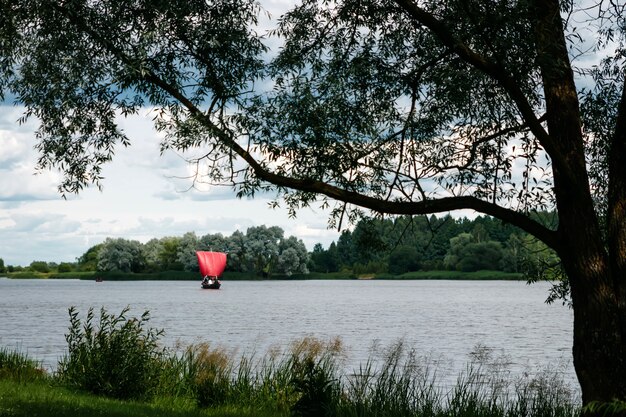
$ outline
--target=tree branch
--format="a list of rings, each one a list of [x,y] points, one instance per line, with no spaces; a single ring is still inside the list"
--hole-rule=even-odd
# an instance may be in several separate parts
[[[512,224],[530,233],[550,247],[557,250],[559,246],[556,236],[556,232],[549,229],[519,212],[469,196],[450,197],[412,202],[388,201],[339,188],[329,184],[317,181],[304,179],[296,179],[275,174],[263,168],[258,164],[253,164],[247,160],[259,178],[278,186],[325,195],[334,199],[342,201],[375,211],[391,214],[404,215],[421,215],[445,212],[462,209],[471,209],[495,217]]]
[[[405,11],[407,15],[426,27],[446,46],[452,50],[459,58],[496,81],[508,94],[514,102],[525,122],[544,148],[552,160],[561,172],[571,175],[568,165],[556,145],[553,139],[543,127],[540,120],[536,117],[535,112],[516,82],[500,65],[477,53],[453,34],[445,24],[419,6],[411,0],[394,0],[397,5]]]
[[[618,109],[615,131],[610,143],[608,160],[609,170],[608,199],[608,234],[610,259],[614,262],[611,266],[614,270],[613,276],[622,282],[617,283],[621,289],[622,297],[626,297],[626,171],[626,81],[622,88],[622,94]]]

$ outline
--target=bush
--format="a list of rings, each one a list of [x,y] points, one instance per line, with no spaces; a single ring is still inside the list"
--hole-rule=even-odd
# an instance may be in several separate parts
[[[59,363],[58,373],[59,379],[67,384],[92,393],[120,399],[137,399],[145,397],[158,386],[161,363],[164,357],[164,351],[158,347],[158,340],[164,331],[144,328],[150,317],[147,311],[139,319],[126,317],[129,307],[124,308],[119,316],[108,314],[102,307],[98,329],[93,326],[94,315],[93,308],[88,309],[86,321],[82,323],[75,308],[69,308],[70,326],[66,339],[68,346],[68,353]]]
[[[57,270],[58,273],[67,273],[72,271],[72,265],[69,263],[63,262],[58,265]]]
[[[50,272],[50,269],[48,263],[44,261],[34,261],[30,263],[29,269],[32,271],[37,272],[46,273]]]
[[[299,343],[293,345],[290,363],[291,374],[290,383],[297,398],[296,402],[291,406],[291,415],[295,417],[328,417],[336,415],[336,410],[341,393],[341,385],[338,377],[336,357],[343,349],[338,339],[328,344],[321,343],[318,339],[306,338]]]
[[[161,331],[146,330],[144,324],[149,320],[147,311],[140,319],[126,319],[127,308],[117,317],[102,311],[98,330],[93,327],[94,311],[89,309],[84,325],[78,318],[75,309],[70,308],[69,354],[60,363],[58,375],[61,381],[94,393],[120,398],[144,399],[163,404],[181,404],[189,408],[209,407],[221,410],[234,409],[256,410],[262,414],[298,417],[350,416],[369,417],[435,416],[516,417],[528,416],[577,417],[580,411],[579,402],[573,390],[564,382],[562,370],[556,369],[512,379],[508,367],[510,359],[480,345],[475,348],[467,370],[452,387],[441,385],[436,367],[431,369],[431,361],[421,357],[401,341],[391,346],[381,346],[364,366],[347,374],[340,372],[343,367],[340,362],[343,352],[340,340],[336,339],[326,343],[309,337],[293,343],[289,352],[274,347],[259,361],[243,356],[236,362],[234,353],[205,344],[192,345],[178,355],[158,349],[157,341]],[[620,408],[624,403],[593,405],[597,408],[603,407]],[[19,358],[11,360],[10,368],[18,368]]]

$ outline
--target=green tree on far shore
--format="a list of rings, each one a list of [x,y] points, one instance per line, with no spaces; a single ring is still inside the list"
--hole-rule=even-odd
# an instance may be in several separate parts
[[[50,267],[47,262],[43,261],[32,261],[30,265],[29,266],[29,270],[37,272],[46,273],[50,272]]]
[[[98,253],[98,271],[140,272],[143,268],[146,262],[142,247],[141,242],[128,240],[121,238],[107,238],[103,243],[101,248]]]
[[[98,267],[98,257],[99,253],[103,246],[103,244],[101,243],[95,245],[91,247],[83,254],[77,258],[77,264],[78,270],[86,272],[89,271],[96,271]]]

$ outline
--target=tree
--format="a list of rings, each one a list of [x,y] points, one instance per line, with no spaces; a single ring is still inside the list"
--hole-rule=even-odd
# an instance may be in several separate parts
[[[163,271],[164,270],[183,270],[184,268],[181,262],[178,261],[178,251],[180,244],[181,238],[177,237],[165,237],[159,240],[161,249],[158,255],[158,261]]]
[[[388,269],[391,274],[401,274],[407,272],[418,270],[420,266],[419,259],[419,254],[416,248],[412,246],[401,245],[395,248],[389,255],[389,264]]]
[[[504,253],[502,246],[499,242],[489,240],[485,240],[485,232],[483,227],[475,227],[473,234],[463,233],[455,237],[450,240],[450,248],[444,260],[444,264],[447,268],[460,271],[471,272],[481,270],[498,270],[502,269],[502,261]]]
[[[276,268],[278,272],[286,274],[287,276],[291,276],[295,272],[301,272],[300,261],[297,250],[293,248],[287,248],[278,256]],[[308,272],[305,265],[303,272]]]
[[[2,273],[6,272],[5,263],[4,265],[4,261],[1,257],[0,259],[0,273]]]
[[[472,240],[472,235],[469,233],[461,233],[450,240],[450,248],[444,259],[444,267],[451,269],[456,269],[457,264],[459,263],[463,255],[462,252],[465,247],[471,244]]]
[[[227,266],[227,270],[233,270],[239,272],[248,272],[247,266],[245,261],[246,257],[246,237],[241,231],[237,230],[227,240],[228,259]]]
[[[337,251],[335,241],[330,243],[328,250],[324,250],[322,244],[320,243],[315,244],[312,252],[310,256],[313,263],[312,270],[316,272],[323,272],[327,273],[332,272],[337,272],[339,269],[339,261],[337,255]]]
[[[66,262],[62,262],[58,265],[57,270],[60,273],[66,273],[71,272],[73,268],[72,264]]]
[[[244,251],[245,255],[244,261],[247,265],[247,270],[265,276],[270,276],[277,262],[280,251],[280,244],[283,239],[284,231],[278,226],[267,227],[263,225],[261,226],[248,228],[246,232],[245,247]]]
[[[574,363],[585,403],[626,398],[626,204],[626,86],[624,79],[626,15],[624,2],[590,2],[577,11],[575,2],[552,0],[495,0],[487,1],[341,0],[332,2],[305,0],[282,17],[273,34],[282,37],[282,47],[266,66],[266,47],[255,30],[259,9],[254,1],[156,2],[147,7],[140,0],[35,0],[1,3],[0,86],[26,108],[25,116],[39,119],[39,168],[59,167],[65,174],[59,190],[72,193],[101,180],[101,166],[112,158],[115,144],[130,142],[117,126],[115,116],[135,113],[143,106],[154,106],[157,128],[165,132],[164,149],[204,148],[203,157],[193,162],[206,164],[211,181],[231,185],[242,198],[274,186],[291,212],[314,203],[332,207],[331,225],[358,218],[363,208],[377,213],[419,215],[467,208],[501,219],[530,233],[557,253],[568,278],[574,315]],[[594,28],[602,60],[595,66],[575,68],[577,52],[590,48],[573,26],[582,20]],[[558,224],[549,226],[531,215],[534,209],[558,209]]]
[[[97,269],[98,257],[99,253],[102,248],[103,244],[101,243],[89,248],[84,254],[77,258],[77,262],[78,270],[83,271],[96,271]]]
[[[209,234],[205,235],[200,238],[200,246],[201,250],[214,251],[227,251],[227,239],[220,233],[216,234]]]
[[[32,261],[28,268],[32,271],[46,273],[50,272],[50,269],[48,263],[44,261]]]
[[[163,250],[163,245],[161,241],[157,238],[153,238],[146,242],[143,246],[143,251],[145,259],[146,265],[146,271],[151,272],[158,271],[162,269],[159,257],[160,254]]]
[[[102,271],[110,271],[133,272],[135,273],[140,272],[145,265],[145,256],[144,256],[141,243],[137,241],[132,241],[120,238],[115,239],[111,238],[107,238],[102,244],[101,248],[98,252],[98,259],[97,270]]]
[[[336,247],[337,254],[341,267],[351,269],[353,265],[357,259],[357,251],[355,242],[353,240],[352,233],[348,230],[344,230],[339,237]]]
[[[371,261],[376,260],[380,260],[378,254],[384,253],[388,249],[384,240],[387,235],[384,231],[385,222],[378,222],[371,220],[359,221],[352,233],[351,240],[354,247],[353,257],[354,261],[362,264],[366,264]]]
[[[177,260],[183,267],[185,271],[199,271],[198,262],[196,252],[200,246],[200,241],[194,232],[186,232],[178,243],[177,256]]]
[[[303,241],[293,236],[281,240],[279,246],[280,253],[277,260],[277,271],[289,275],[296,273],[300,273],[307,274],[309,271],[307,265],[309,261],[309,254]]]

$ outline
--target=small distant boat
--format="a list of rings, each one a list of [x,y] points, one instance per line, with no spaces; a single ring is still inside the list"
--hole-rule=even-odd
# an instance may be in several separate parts
[[[201,287],[204,289],[219,289],[221,286],[220,278],[226,266],[226,253],[221,252],[201,251],[197,251],[196,253],[200,270],[202,277]]]
[[[95,282],[103,282],[103,278],[99,277],[96,277],[95,280]]]

